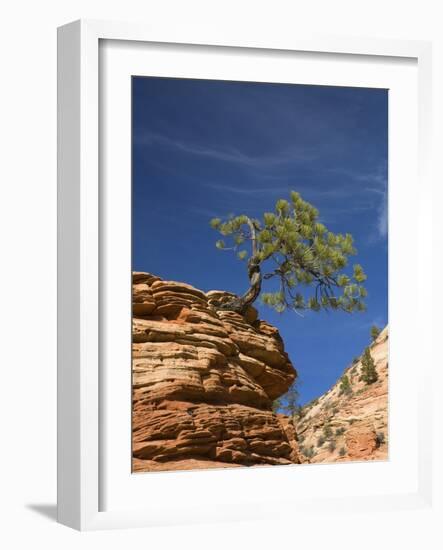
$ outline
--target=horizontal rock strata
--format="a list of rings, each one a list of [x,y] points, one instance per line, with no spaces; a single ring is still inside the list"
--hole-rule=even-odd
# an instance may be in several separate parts
[[[147,273],[135,272],[133,278],[133,470],[138,471],[223,467],[244,465],[289,464],[299,462],[296,438],[292,423],[286,417],[272,413],[272,402],[287,391],[297,375],[284,349],[283,343],[277,329],[258,319],[256,310],[251,307],[244,316],[230,311],[216,311],[212,304],[225,300],[231,295],[219,291],[203,292],[185,283],[166,281]]]

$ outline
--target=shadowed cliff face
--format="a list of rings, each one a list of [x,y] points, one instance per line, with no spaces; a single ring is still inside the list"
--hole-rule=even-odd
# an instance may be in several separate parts
[[[184,283],[163,280],[147,273],[133,273],[133,471],[166,470],[272,464],[299,463],[298,450],[294,428],[286,416],[272,413],[272,401],[285,393],[296,377],[296,372],[284,350],[283,342],[276,328],[258,319],[256,310],[252,307],[243,315],[229,311],[216,311],[212,305],[229,299],[230,294],[217,291],[205,293]]]
[[[302,462],[336,462],[370,460],[386,460],[388,456],[388,330],[387,326],[369,347],[378,377],[376,382],[368,384],[360,378],[362,373],[361,357],[343,372],[349,379],[349,388],[346,392],[342,390],[341,379],[327,392],[303,408],[301,415],[296,423]]]

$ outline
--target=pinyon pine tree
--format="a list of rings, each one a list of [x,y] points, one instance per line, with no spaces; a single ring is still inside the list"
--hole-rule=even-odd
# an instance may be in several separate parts
[[[375,341],[378,337],[381,332],[381,330],[378,326],[374,325],[372,325],[371,328],[371,337],[372,341]]]
[[[376,370],[374,361],[370,353],[369,347],[367,347],[364,352],[362,360],[361,379],[363,381],[368,385],[373,383],[378,380],[378,375]]]
[[[279,312],[289,309],[298,312],[304,310],[342,310],[346,312],[364,311],[365,307],[363,300],[367,293],[362,283],[367,279],[360,264],[354,265],[352,273],[344,273],[349,256],[356,254],[351,234],[334,234],[318,221],[319,213],[311,204],[303,200],[297,192],[291,191],[290,201],[282,199],[277,201],[274,212],[265,212],[261,219],[251,218],[245,215],[232,216],[225,220],[214,218],[210,225],[225,238],[217,241],[216,245],[219,249],[235,251],[239,259],[246,261],[249,280],[249,287],[243,295],[233,298],[217,307],[242,313],[261,295],[263,302]],[[271,292],[261,294],[263,280],[273,280],[277,283],[271,286]]]
[[[286,415],[292,416],[297,413],[299,408],[298,403],[299,394],[295,381],[290,387],[286,393],[280,398],[280,408]]]

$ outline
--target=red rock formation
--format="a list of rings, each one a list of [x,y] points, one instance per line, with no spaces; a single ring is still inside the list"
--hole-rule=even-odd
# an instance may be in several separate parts
[[[366,459],[373,456],[377,448],[377,435],[375,430],[371,427],[367,425],[352,427],[347,432],[345,438],[347,455],[350,460],[357,460]]]
[[[302,413],[296,424],[301,453],[302,462],[340,462],[354,460],[385,460],[388,456],[388,330],[387,326],[370,346],[370,351],[378,376],[378,381],[369,385],[360,379],[362,366],[360,359],[344,371],[349,380],[350,387],[348,392],[341,392],[341,379],[324,394],[303,408]]]
[[[213,307],[214,301],[223,302],[230,294],[217,291],[205,293],[187,284],[163,280],[147,273],[133,273],[133,471],[166,470],[268,464],[290,464],[299,462],[295,432],[292,422],[282,415],[272,413],[272,401],[285,393],[296,377],[296,373],[286,353],[278,331],[266,322],[257,319],[257,311],[251,307],[244,316],[230,311],[216,311]]]

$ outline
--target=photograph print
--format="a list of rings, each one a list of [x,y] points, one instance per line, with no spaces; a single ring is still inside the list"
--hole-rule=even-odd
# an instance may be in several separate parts
[[[132,472],[145,472],[332,463],[387,460],[389,448],[388,409],[388,89],[133,76],[132,81],[132,363],[132,430]]]

